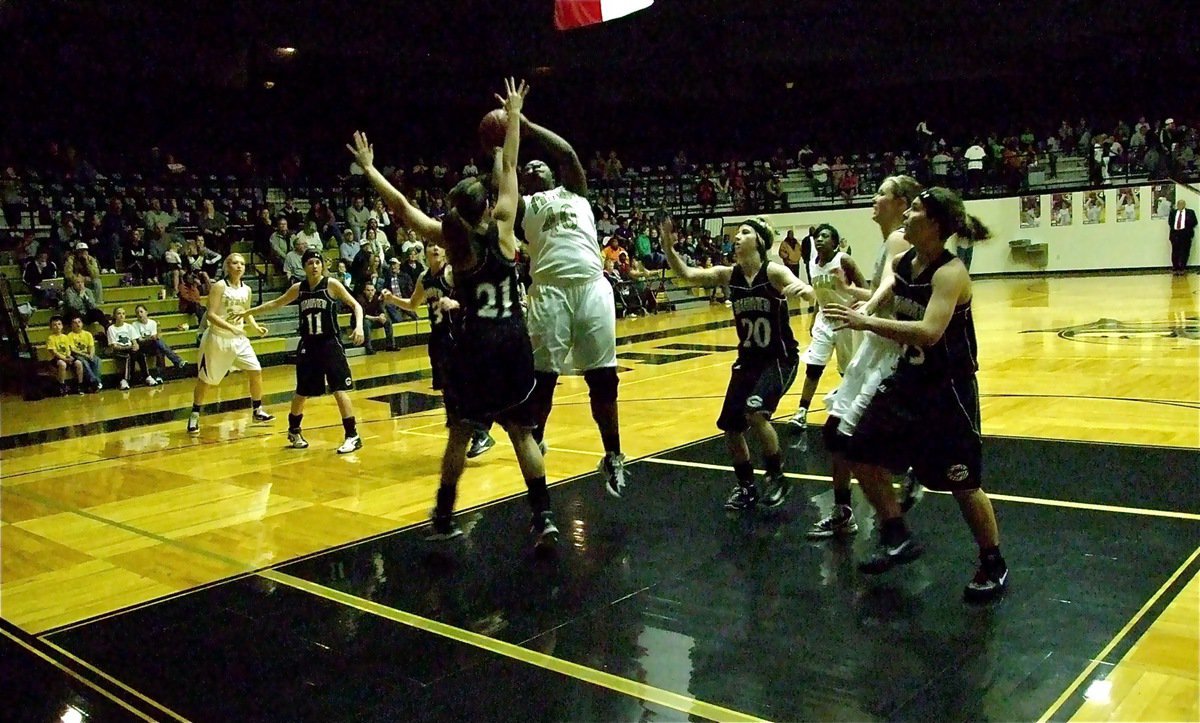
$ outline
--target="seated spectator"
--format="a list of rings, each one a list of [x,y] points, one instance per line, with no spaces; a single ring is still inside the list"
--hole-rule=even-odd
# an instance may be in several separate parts
[[[610,236],[605,241],[602,251],[602,256],[605,261],[609,261],[616,264],[622,254],[626,253],[620,244],[620,239],[616,236]]]
[[[369,228],[366,232],[361,242],[361,248],[365,250],[369,250],[377,262],[391,255],[390,248],[386,243],[377,230]]]
[[[345,212],[346,225],[352,230],[356,238],[361,239],[365,232],[368,220],[371,218],[370,210],[365,207],[363,195],[356,195],[352,200],[352,204]]]
[[[197,326],[202,325],[206,312],[206,303],[210,289],[210,285],[194,273],[188,272],[181,278],[178,296],[178,308],[180,312],[195,315]]]
[[[123,254],[125,262],[124,271],[134,285],[152,284],[158,276],[155,265],[143,240],[143,232],[141,228],[133,228]]]
[[[229,253],[231,241],[227,234],[228,220],[226,215],[215,209],[213,202],[209,199],[204,199],[196,223],[200,231],[212,241],[212,247],[220,250],[220,253]]]
[[[293,245],[290,236],[288,221],[285,216],[280,216],[276,221],[275,232],[270,236],[269,241],[270,260],[277,269],[282,272],[285,258]]]
[[[347,228],[342,231],[342,243],[340,244],[339,251],[340,258],[346,262],[347,266],[351,264],[361,248],[361,244],[355,236],[353,229]]]
[[[404,263],[401,267],[401,271],[408,275],[411,284],[411,288],[414,288],[417,281],[425,271],[425,266],[421,263],[419,253],[419,248],[415,246],[410,246],[406,252],[406,259]]]
[[[180,244],[171,241],[163,255],[164,285],[170,292],[172,296],[178,296],[180,282],[184,268],[183,258],[180,252]]]
[[[348,269],[348,265],[345,259],[339,258],[336,263],[335,270],[333,277],[340,282],[347,288],[351,288],[352,284],[352,277]]]
[[[77,275],[64,294],[64,310],[67,314],[79,317],[88,324],[95,323],[106,329],[111,322],[98,306],[91,290],[84,285],[85,278]]]
[[[378,260],[372,249],[368,246],[364,245],[354,259],[350,267],[353,294],[361,294],[364,286],[368,283],[375,284],[378,266]]]
[[[293,249],[286,254],[283,263],[283,272],[287,276],[289,284],[298,283],[306,278],[302,256],[308,249],[305,242],[299,236],[293,242]]]
[[[394,296],[400,298],[407,298],[411,296],[415,288],[415,283],[410,275],[403,271],[401,261],[394,257],[388,260],[388,266],[383,272],[380,278],[380,284],[381,290],[387,290]],[[416,320],[418,317],[414,312],[389,304],[385,306],[386,311],[393,322],[399,322],[405,320]]]
[[[380,229],[386,229],[391,226],[391,221],[390,216],[385,207],[382,199],[376,199],[373,207],[370,213],[372,219],[376,220]]]
[[[320,252],[323,248],[323,244],[316,219],[309,219],[303,228],[295,235],[295,241],[302,243],[303,247],[301,253],[305,250],[311,249]]]
[[[135,307],[136,319],[132,323],[135,333],[135,338],[146,361],[152,356],[157,359],[157,373],[155,377],[157,383],[162,385],[165,368],[164,357],[169,358],[175,368],[181,370],[186,368],[187,363],[162,340],[159,335],[157,321],[149,317],[147,308],[144,304],[140,304]]]
[[[72,391],[78,394],[83,394],[84,365],[81,360],[73,357],[70,336],[63,331],[63,320],[61,316],[57,315],[50,317],[49,326],[50,333],[46,341],[46,347],[51,357],[51,363],[55,366],[60,387],[59,392],[63,397],[69,393],[68,384],[68,372],[72,374],[74,383]]]
[[[384,309],[384,304],[373,283],[366,283],[359,297],[359,303],[363,306],[365,340],[364,347],[367,354],[374,354],[376,350],[372,340],[372,333],[374,329],[382,327],[385,331],[386,344],[385,349],[389,351],[395,351],[399,348],[395,344],[394,338],[393,321]]]
[[[221,269],[223,256],[215,251],[207,247],[205,236],[199,235],[192,243],[185,258],[185,267],[190,270],[202,273],[210,281],[217,278]]]
[[[163,211],[161,200],[153,197],[150,201],[150,207],[143,216],[143,222],[146,229],[151,230],[157,229],[163,231],[169,231],[179,220],[180,216],[177,201],[172,198],[171,203],[171,212]]]
[[[57,265],[49,259],[49,252],[43,249],[38,251],[35,257],[26,263],[23,270],[22,278],[32,295],[34,304],[40,308],[56,308],[60,300],[61,288],[49,288],[43,282],[59,278]]]
[[[71,317],[71,331],[68,337],[70,342],[72,359],[79,361],[83,365],[88,384],[88,392],[92,393],[100,391],[103,387],[100,369],[100,358],[96,355],[95,344],[95,337],[89,332],[84,329],[84,320],[77,315]]]
[[[122,376],[119,383],[120,389],[125,390],[130,389],[130,376],[134,366],[138,366],[144,374],[148,386],[154,386],[158,384],[157,380],[150,375],[145,356],[141,351],[137,338],[137,333],[133,325],[126,323],[126,313],[124,307],[118,307],[114,312],[113,322],[107,329],[108,346],[114,357],[119,361],[122,368]]]
[[[64,268],[64,275],[67,283],[72,286],[77,279],[82,279],[90,290],[92,298],[96,304],[103,304],[103,288],[100,269],[97,261],[90,254],[87,242],[80,241],[75,246],[74,253],[67,257]]]

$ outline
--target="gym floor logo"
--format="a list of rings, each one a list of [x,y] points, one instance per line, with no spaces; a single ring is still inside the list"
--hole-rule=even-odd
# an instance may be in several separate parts
[[[1140,343],[1166,341],[1173,345],[1180,340],[1193,342],[1200,341],[1200,317],[1193,315],[1176,314],[1169,318],[1158,321],[1143,321],[1127,322],[1115,319],[1103,318],[1091,323],[1056,328],[1023,330],[1022,334],[1043,333],[1054,333],[1063,339],[1087,343],[1106,344],[1117,342],[1136,342]]]

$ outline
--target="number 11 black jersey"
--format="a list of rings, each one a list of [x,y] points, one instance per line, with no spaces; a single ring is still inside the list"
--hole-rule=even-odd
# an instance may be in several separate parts
[[[730,298],[739,340],[738,362],[764,362],[769,360],[792,358],[798,356],[798,346],[790,327],[786,297],[772,285],[768,278],[767,263],[764,263],[752,281],[748,281],[740,266],[734,265],[729,284]]]

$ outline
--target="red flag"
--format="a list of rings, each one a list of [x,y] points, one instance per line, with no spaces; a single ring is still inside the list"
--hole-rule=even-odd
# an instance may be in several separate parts
[[[560,30],[568,30],[600,23],[622,17],[646,8],[653,4],[653,0],[555,0],[555,27]]]

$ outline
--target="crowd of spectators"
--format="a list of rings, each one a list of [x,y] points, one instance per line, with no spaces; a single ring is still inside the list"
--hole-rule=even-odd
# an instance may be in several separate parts
[[[386,328],[387,348],[394,348],[392,326],[414,315],[378,301],[383,290],[406,298],[423,270],[424,242],[392,219],[381,200],[368,191],[360,167],[314,181],[297,154],[289,154],[272,174],[260,169],[252,153],[243,153],[225,175],[198,176],[171,154],[154,149],[135,173],[105,174],[68,145],[51,144],[43,162],[34,168],[5,167],[0,175],[0,191],[6,228],[0,230],[0,250],[21,267],[35,305],[104,329],[103,343],[113,322],[104,311],[104,276],[116,274],[122,284],[161,286],[160,298],[178,298],[179,310],[202,320],[207,289],[221,274],[222,261],[236,242],[250,243],[256,263],[270,266],[269,276],[281,285],[303,278],[302,256],[307,249],[320,249],[368,312],[371,326]],[[678,248],[689,264],[703,267],[730,262],[730,241],[708,231],[699,219],[720,209],[741,213],[788,210],[801,199],[852,202],[890,174],[907,173],[932,184],[957,188],[969,196],[997,191],[1014,193],[1026,188],[1036,173],[1053,180],[1064,158],[1077,158],[1086,165],[1089,184],[1097,187],[1117,177],[1137,176],[1152,179],[1195,174],[1198,140],[1196,125],[1141,119],[1098,130],[1083,119],[1038,135],[1032,130],[948,140],[920,122],[911,148],[883,152],[831,153],[801,144],[793,154],[780,148],[768,158],[691,161],[684,150],[662,165],[623,161],[616,151],[596,151],[587,163],[593,204],[607,275],[617,292],[622,314],[655,312],[666,260],[658,236],[658,215],[668,209],[694,212],[681,230]],[[445,194],[460,178],[479,173],[474,157],[461,164],[417,162],[380,168],[426,214],[439,219],[445,212]]]

